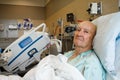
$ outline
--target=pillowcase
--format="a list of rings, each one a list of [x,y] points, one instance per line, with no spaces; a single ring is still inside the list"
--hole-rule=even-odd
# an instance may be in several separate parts
[[[115,61],[116,63],[116,55],[120,55],[120,51],[119,53],[120,50],[118,52],[117,49],[120,49],[120,47],[119,45],[119,48],[116,49],[116,42],[120,42],[120,39],[117,39],[120,32],[120,12],[115,12],[117,13],[114,13],[102,16],[92,21],[97,27],[97,32],[93,42],[93,47],[101,62],[108,73],[110,75],[114,78],[116,78],[117,73],[116,68]],[[117,54],[116,52],[117,50]],[[119,60],[120,62],[120,59]]]

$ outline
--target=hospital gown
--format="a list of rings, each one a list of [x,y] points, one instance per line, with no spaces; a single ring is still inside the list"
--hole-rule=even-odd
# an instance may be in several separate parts
[[[105,80],[105,72],[102,66],[101,65],[101,64],[98,59],[97,56],[96,56],[94,51],[93,50],[89,50],[89,51],[84,52],[79,55],[75,58],[71,60],[68,61],[68,63],[72,64],[74,66],[82,73],[86,80]],[[75,50],[71,51],[70,51],[64,54],[65,56],[69,58],[70,57],[73,55],[74,51]]]

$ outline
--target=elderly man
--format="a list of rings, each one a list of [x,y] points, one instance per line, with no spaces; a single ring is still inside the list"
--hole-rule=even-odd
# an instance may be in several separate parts
[[[96,26],[92,23],[89,21],[82,21],[84,22],[80,22],[78,25],[74,35],[74,39],[73,41],[75,46],[75,50],[71,51],[68,52],[64,54],[67,58],[68,56],[68,63],[72,64],[74,66],[82,73],[86,80],[105,80],[105,72],[98,58],[93,50],[92,44],[93,42],[94,37],[96,33]]]

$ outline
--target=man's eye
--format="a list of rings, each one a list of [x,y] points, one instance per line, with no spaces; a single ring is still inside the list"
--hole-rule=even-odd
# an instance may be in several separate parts
[[[86,33],[88,33],[88,31],[83,31]]]

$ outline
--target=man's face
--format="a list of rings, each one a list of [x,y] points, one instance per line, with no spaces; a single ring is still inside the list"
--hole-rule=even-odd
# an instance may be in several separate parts
[[[78,25],[77,30],[75,32],[74,39],[74,43],[76,47],[86,48],[87,47],[91,47],[92,45],[93,38],[95,34],[95,26],[93,26],[93,24],[89,22],[83,22],[79,24]]]

